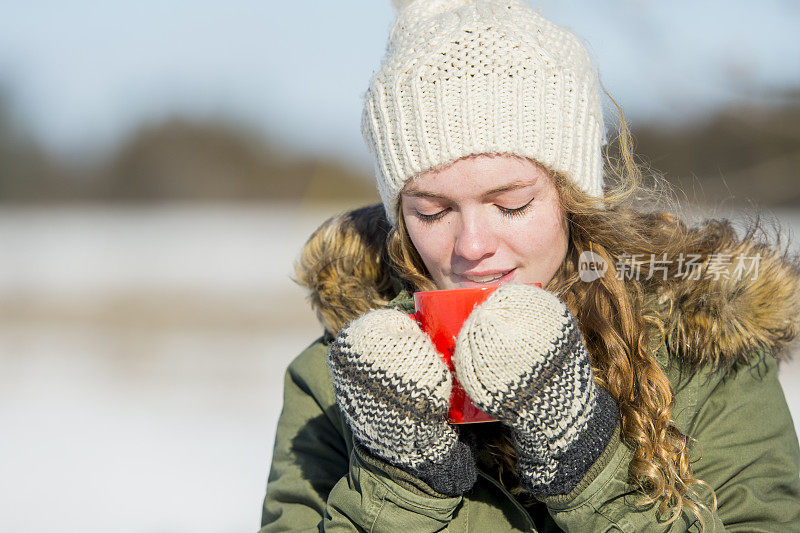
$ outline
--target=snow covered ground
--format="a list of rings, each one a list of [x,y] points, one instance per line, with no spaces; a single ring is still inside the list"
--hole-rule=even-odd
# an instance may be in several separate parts
[[[80,207],[0,210],[0,428],[0,500],[0,531],[45,532],[55,527],[64,532],[220,532],[257,530],[277,418],[280,412],[283,371],[290,360],[321,333],[300,289],[289,281],[293,260],[308,234],[337,207],[317,209],[268,205],[173,206],[116,208]],[[800,362],[784,366],[781,377],[797,426],[800,418]],[[800,212],[784,211],[778,216],[800,233]]]

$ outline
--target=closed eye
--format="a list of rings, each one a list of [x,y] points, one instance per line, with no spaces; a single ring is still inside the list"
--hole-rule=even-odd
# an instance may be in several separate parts
[[[420,220],[425,223],[428,224],[432,223],[438,220],[444,216],[450,208],[447,208],[437,213],[429,215],[424,214],[417,212],[417,215]]]
[[[525,213],[530,206],[534,199],[535,198],[531,198],[526,204],[518,208],[506,208],[501,206],[497,206],[500,211],[504,216],[512,218],[520,216]]]

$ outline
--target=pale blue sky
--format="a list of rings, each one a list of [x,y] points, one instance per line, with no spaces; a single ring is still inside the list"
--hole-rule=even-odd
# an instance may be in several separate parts
[[[359,135],[360,98],[381,59],[393,16],[390,0],[195,1],[153,0],[126,2],[75,0],[68,3],[52,0],[7,4],[0,19],[0,82],[20,119],[47,145],[61,151],[109,147],[133,127],[173,112],[205,117],[224,116],[241,120],[288,144],[337,155],[366,164],[368,155]],[[554,21],[570,27],[587,42],[598,64],[602,80],[634,122],[698,115],[720,104],[744,96],[763,98],[782,88],[800,85],[800,2],[793,0],[606,0],[528,0]]]

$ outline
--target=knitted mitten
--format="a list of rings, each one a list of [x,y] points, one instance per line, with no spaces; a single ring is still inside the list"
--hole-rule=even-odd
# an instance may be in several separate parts
[[[342,329],[330,347],[328,355],[337,403],[353,432],[355,440],[374,455],[424,481],[437,492],[448,495],[461,494],[472,486],[477,476],[473,448],[459,438],[456,428],[448,423],[449,398],[452,386],[452,376],[436,351],[431,340],[407,314],[393,309],[378,309],[366,313]]]
[[[535,496],[564,495],[576,486],[603,451],[613,434],[618,416],[618,407],[612,396],[594,383],[589,357],[575,319],[556,296],[537,287],[519,284],[506,284],[496,290],[470,314],[457,337],[453,361],[459,381],[477,406],[511,427],[518,456],[517,468],[522,486]]]

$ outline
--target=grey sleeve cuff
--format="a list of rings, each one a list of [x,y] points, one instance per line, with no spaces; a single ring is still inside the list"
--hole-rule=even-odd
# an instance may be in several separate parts
[[[606,449],[614,434],[619,416],[618,406],[615,399],[603,387],[597,387],[598,403],[586,430],[562,456],[555,458],[559,464],[556,476],[549,484],[530,484],[529,480],[522,476],[521,481],[524,488],[536,497],[543,497],[563,495],[569,494],[586,476]]]
[[[444,497],[459,496],[471,488],[477,479],[476,454],[476,438],[471,432],[460,432],[459,439],[449,452],[444,456],[442,462],[428,464],[421,468],[413,469],[399,468],[374,455],[360,443],[356,442],[356,450],[363,461],[370,464],[391,475],[394,480],[413,492],[420,494]]]
[[[450,496],[460,495],[472,488],[477,478],[476,459],[476,444],[474,434],[465,432],[459,432],[459,439],[441,463],[433,463],[411,472],[424,481],[432,488],[439,493]]]

